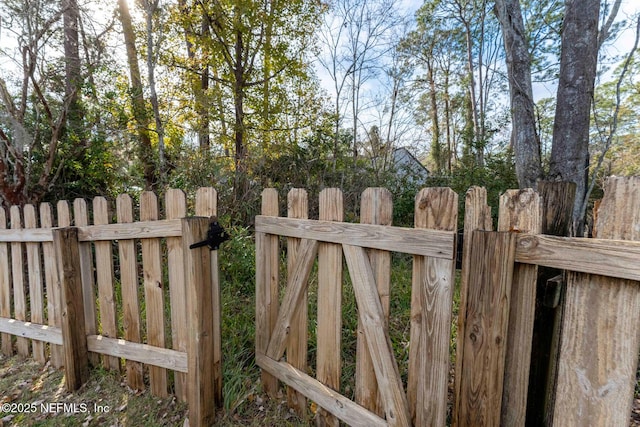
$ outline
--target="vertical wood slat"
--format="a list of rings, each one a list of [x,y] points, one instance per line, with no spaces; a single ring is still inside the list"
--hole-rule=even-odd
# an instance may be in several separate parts
[[[4,242],[0,242],[0,317],[11,318],[11,310],[12,288],[9,265],[9,245]],[[12,335],[4,333],[0,335],[2,353],[7,356],[13,356]],[[6,229],[7,224],[6,210],[0,205],[0,229]]]
[[[462,369],[460,373],[460,399],[457,423],[461,426],[500,426],[500,421],[508,322],[516,237],[515,233],[477,231],[473,232],[471,242],[472,246],[470,260],[471,270],[469,278],[469,291],[466,312],[467,328],[459,343],[464,346]]]
[[[96,277],[98,289],[98,300],[100,312],[100,323],[102,330],[102,335],[112,338],[117,338],[118,332],[116,318],[116,312],[114,292],[112,241],[95,241]],[[93,216],[95,225],[104,225],[109,224],[110,220],[109,211],[107,200],[103,197],[95,197],[93,200]],[[106,356],[102,359],[106,369],[120,370],[120,362],[119,358],[112,356]]]
[[[356,402],[378,415],[383,415],[383,407],[374,370],[373,364],[364,333],[364,326],[359,318],[357,335],[356,366],[356,387],[355,392]],[[391,225],[393,216],[392,211],[392,197],[390,192],[383,188],[368,188],[362,193],[361,204],[361,223],[381,225]],[[388,330],[390,286],[390,267],[391,253],[384,251],[371,249],[366,251],[373,269],[374,278],[385,319],[384,328]]]
[[[273,330],[277,319],[279,306],[278,294],[279,282],[279,247],[278,236],[270,235],[256,231],[256,354],[266,354]],[[279,216],[278,196],[277,191],[271,187],[262,191],[261,214],[268,216]],[[277,397],[278,383],[276,378],[262,369],[261,376],[261,381],[263,388],[268,395],[273,398]]]
[[[167,249],[168,275],[170,297],[172,335],[172,349],[182,351],[187,351],[187,316],[183,250],[181,237],[170,237],[166,239]],[[165,202],[167,219],[181,219],[187,215],[186,196],[182,190],[176,189],[168,189],[165,195]],[[184,402],[187,398],[187,377],[185,373],[175,372],[175,395]]]
[[[460,286],[460,299],[458,312],[456,353],[454,377],[454,400],[452,426],[465,427],[458,419],[460,414],[462,401],[461,394],[461,382],[463,361],[465,348],[463,344],[463,338],[466,334],[467,318],[467,311],[471,265],[472,233],[476,230],[492,231],[491,209],[487,204],[487,194],[485,188],[474,186],[467,190],[465,197],[465,207],[462,264]]]
[[[81,242],[79,249],[81,268],[83,292],[85,328],[87,335],[93,335],[97,334],[96,292],[94,278],[94,264],[92,252],[91,242]],[[76,226],[89,226],[89,216],[87,204],[84,199],[78,198],[73,201],[73,214]],[[97,366],[100,362],[100,355],[95,353],[89,353],[89,361],[93,366]],[[63,226],[60,222],[58,226]]]
[[[44,276],[47,299],[47,324],[50,326],[61,327],[60,287],[54,249],[53,242],[43,242],[42,247],[44,263]],[[53,209],[50,203],[41,203],[39,208],[40,214],[40,224],[42,228],[53,228],[54,221],[53,216]],[[54,344],[50,344],[50,358],[52,365],[56,368],[62,367],[64,362],[64,355],[62,346]]]
[[[210,296],[211,280],[211,273],[210,252],[207,246],[189,250],[190,245],[206,238],[209,222],[209,218],[200,217],[182,218],[183,248],[187,297],[186,299],[188,318],[187,322],[188,338],[188,383],[189,425],[196,427],[213,425],[215,420],[214,388],[213,337],[221,332],[212,330],[213,307]]]
[[[62,328],[63,345],[65,358],[65,382],[67,391],[74,391],[81,387],[89,378],[87,340],[83,304],[83,293],[80,252],[78,240],[78,228],[69,228],[53,229],[53,238],[61,284]]]
[[[317,380],[336,391],[340,391],[341,363],[342,298],[343,265],[341,245],[326,243],[320,243],[318,249],[318,291],[317,316],[318,320],[317,343]],[[343,196],[341,190],[336,188],[328,188],[321,191],[319,197],[319,219],[329,221],[343,221]],[[316,426],[338,427],[339,420],[321,407],[316,414]]]
[[[449,260],[415,256],[413,263],[413,270],[411,316],[408,398],[414,425],[427,426],[442,426],[446,425],[449,370],[451,325],[455,272],[455,259]],[[449,231],[455,231],[457,227],[458,195],[449,188],[428,188],[420,191],[415,200],[415,227]]]
[[[123,305],[123,316],[124,338],[128,341],[139,343],[141,339],[141,327],[138,284],[138,268],[136,242],[132,239],[119,239],[118,244],[121,288]],[[127,383],[133,390],[141,390],[145,389],[143,374],[143,364],[126,359],[125,366],[127,377]],[[130,223],[134,221],[133,204],[130,196],[124,194],[118,196],[116,201],[117,217],[118,223]]]
[[[516,264],[514,267],[513,280],[511,289],[506,358],[505,362],[501,425],[518,427],[524,425],[526,417],[529,376],[529,370],[531,359],[533,328],[536,303],[536,288],[538,269],[537,265]],[[521,190],[509,190],[500,197],[498,231],[512,231],[520,233],[537,234],[541,232],[542,220],[541,202],[538,194],[531,188]]]
[[[308,304],[307,291],[305,290],[296,314],[292,320],[287,345],[287,362],[300,371],[306,372],[307,366],[308,328]],[[287,197],[288,213],[288,218],[293,218],[304,219],[308,218],[308,196],[306,190],[294,188],[290,190]],[[287,238],[287,287],[291,286],[293,277],[291,273],[297,261],[297,251],[300,243],[300,239],[294,238]],[[287,394],[289,407],[295,410],[303,419],[306,415],[306,399],[302,393],[300,393],[291,387],[287,387]]]
[[[375,273],[364,248],[344,244],[343,249],[352,282],[358,308],[359,318],[362,322],[362,327],[376,377],[379,391],[382,397],[383,412],[389,426],[410,426],[412,422],[408,404],[393,351],[386,324],[388,320],[384,311],[380,296],[374,286],[375,280]]]
[[[142,239],[142,250],[143,272],[148,344],[160,347],[165,347],[164,306],[164,294],[162,278],[162,259],[160,239]],[[157,197],[152,191],[144,191],[140,198],[140,221],[153,221],[159,219]],[[150,388],[153,394],[160,397],[168,396],[167,385],[167,373],[166,369],[154,366],[149,366]]]
[[[219,274],[218,251],[210,251],[211,273],[211,286],[210,291],[213,311],[212,316],[212,328],[216,333],[213,338],[213,363],[214,399],[217,405],[221,406],[223,402],[223,380],[222,339],[221,335],[222,321],[222,307]],[[196,192],[196,201],[195,205],[196,215],[210,218],[217,216],[217,191],[211,187],[201,187]]]
[[[21,242],[12,242],[10,245],[11,249],[13,293],[14,305],[14,316],[16,320],[26,321],[27,307],[24,268],[23,246]],[[30,340],[21,337],[17,337],[16,344],[18,354],[25,357],[29,356],[30,352]],[[11,229],[21,229],[21,214],[19,206],[11,206],[10,210],[11,224]]]
[[[567,303],[564,309],[558,366],[557,388],[553,421],[553,426],[580,425],[628,426],[634,389],[638,350],[640,346],[640,286],[639,282],[573,272],[568,274],[565,293]],[[640,177],[630,178],[612,177],[607,180],[603,201],[598,212],[597,237],[621,240],[640,240]]]
[[[30,321],[39,324],[44,324],[44,305],[43,282],[42,268],[40,250],[40,243],[26,243],[27,266],[29,289],[30,311]],[[38,227],[37,215],[35,206],[29,204],[24,206],[24,226],[29,229]],[[32,343],[34,359],[43,364],[47,361],[45,353],[45,343],[34,339]]]

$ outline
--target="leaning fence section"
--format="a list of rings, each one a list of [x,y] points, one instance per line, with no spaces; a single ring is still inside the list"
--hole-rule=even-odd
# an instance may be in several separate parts
[[[449,189],[432,188],[421,191],[416,202],[416,228],[401,228],[391,226],[392,206],[390,191],[380,188],[369,188],[362,195],[360,224],[342,222],[342,193],[336,189],[324,189],[320,195],[319,220],[307,220],[307,193],[300,189],[292,189],[287,197],[288,217],[279,217],[277,194],[273,189],[264,190],[262,215],[256,217],[256,361],[263,370],[263,384],[268,393],[276,395],[279,380],[287,386],[290,406],[301,412],[306,411],[306,398],[319,404],[318,416],[325,425],[338,425],[338,419],[352,425],[409,425],[413,420],[420,425],[445,423],[447,413],[447,392],[451,313],[454,281],[457,210],[457,195]],[[391,252],[413,254],[413,296],[408,386],[403,383],[392,347],[388,327],[391,292]],[[343,274],[348,272],[359,311],[356,356],[355,401],[340,394],[342,299]],[[307,374],[308,304],[307,296],[309,276],[316,262],[318,274],[316,370],[316,378]],[[279,235],[286,238],[288,261],[284,293],[281,301],[278,271]],[[347,272],[342,271],[343,257],[346,262]]]
[[[48,359],[56,367],[64,366],[68,389],[76,388],[85,380],[86,366],[100,364],[107,369],[126,372],[126,382],[134,389],[145,389],[145,372],[151,392],[162,397],[171,392],[190,403],[190,416],[196,425],[207,424],[212,420],[215,402],[221,403],[222,390],[219,285],[217,281],[217,255],[206,247],[190,250],[188,245],[206,237],[209,218],[216,215],[217,192],[212,188],[201,188],[194,194],[195,215],[202,218],[188,218],[187,197],[180,189],[166,191],[161,218],[159,198],[152,192],[141,192],[138,209],[129,195],[119,195],[112,207],[104,197],[97,197],[89,204],[82,199],[58,202],[55,208],[46,202],[39,206],[11,207],[9,217],[0,208],[0,347],[4,355],[12,355],[15,349],[21,356],[31,356],[43,363]]]

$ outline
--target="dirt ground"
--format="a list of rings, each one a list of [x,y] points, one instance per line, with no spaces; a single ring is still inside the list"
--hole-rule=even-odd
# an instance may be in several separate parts
[[[172,397],[161,399],[153,396],[148,392],[135,392],[124,384],[120,375],[100,369],[92,369],[89,382],[74,394],[65,392],[63,372],[48,365],[43,366],[30,359],[0,357],[0,427],[17,426],[79,426],[83,427],[96,426],[188,426],[186,405]],[[258,395],[248,395],[240,407],[231,413],[220,410],[215,424],[221,426],[295,426],[314,425],[311,419],[301,420],[288,410],[284,398],[277,401],[270,400]],[[631,427],[640,427],[640,399],[636,397],[630,422]]]

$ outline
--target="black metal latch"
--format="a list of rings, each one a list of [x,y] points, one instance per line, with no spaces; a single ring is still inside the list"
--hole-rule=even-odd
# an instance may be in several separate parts
[[[217,250],[222,242],[226,241],[230,238],[228,234],[224,229],[217,221],[212,221],[209,226],[209,230],[207,232],[207,239],[190,245],[189,249],[193,249],[205,246],[206,245],[212,250]]]

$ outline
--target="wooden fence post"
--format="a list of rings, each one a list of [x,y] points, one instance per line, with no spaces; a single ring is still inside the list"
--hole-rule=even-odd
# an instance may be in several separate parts
[[[373,364],[364,333],[364,326],[359,318],[358,324],[356,362],[356,388],[355,393],[356,403],[383,417],[384,409],[379,392]],[[385,188],[368,188],[362,193],[361,206],[361,223],[381,225],[392,225],[393,210],[392,196],[389,190]],[[384,316],[384,328],[388,331],[388,322],[390,302],[390,273],[391,253],[384,251],[369,249],[367,253],[373,270],[374,277]]]
[[[567,277],[565,310],[563,315],[555,406],[553,417],[553,426],[593,425],[627,426],[629,422],[640,343],[640,282],[580,273],[570,272]],[[597,237],[621,240],[640,240],[640,177],[630,178],[612,177],[607,180],[603,201],[598,213]]]
[[[257,232],[256,237],[256,354],[265,356],[278,315],[279,305],[279,247],[278,236]],[[277,191],[271,187],[262,191],[262,203],[261,214],[267,216],[278,216],[279,212]],[[262,369],[261,380],[264,391],[272,398],[277,397],[278,385],[277,378]]]
[[[213,425],[215,414],[214,375],[213,352],[214,336],[222,331],[213,329],[213,312],[212,299],[210,298],[212,285],[211,276],[210,249],[206,246],[194,249],[188,248],[192,244],[206,239],[210,219],[203,217],[182,218],[182,228],[186,291],[188,342],[187,349],[188,367],[187,378],[189,413],[189,422],[192,427],[196,427]]]
[[[212,284],[210,293],[212,302],[213,312],[213,326],[214,331],[221,331],[222,317],[222,308],[219,277],[218,251],[210,251],[211,275]],[[216,333],[213,338],[214,390],[214,399],[217,405],[221,407],[223,403],[223,383],[222,344],[221,333]],[[211,187],[202,187],[197,190],[196,195],[195,212],[196,216],[213,217],[217,217],[217,191]]]
[[[61,290],[60,294],[62,311],[61,313],[66,387],[68,391],[78,390],[89,378],[88,361],[88,354],[83,302],[83,293],[78,236],[78,229],[71,227],[53,230],[53,237],[60,279]]]
[[[343,266],[341,245],[326,243],[320,243],[318,249],[318,315],[317,352],[317,380],[336,391],[340,391],[341,362],[342,298]],[[340,189],[334,188],[328,188],[320,191],[319,202],[319,219],[329,221],[342,221],[344,213],[343,202],[343,195]],[[338,427],[339,423],[337,418],[321,408],[317,411],[316,426]]]
[[[509,316],[502,404],[501,426],[510,426],[517,427],[525,425],[529,377],[536,297],[537,265],[515,264],[514,269],[510,300],[510,311]],[[531,188],[521,190],[509,190],[500,197],[498,231],[510,231],[520,233],[539,234],[541,230],[541,207],[539,195]]]
[[[414,425],[421,426],[442,426],[446,425],[448,385],[450,358],[449,351],[450,345],[452,308],[455,277],[455,259],[449,260],[418,256],[414,256],[413,267],[409,367],[408,389],[407,393]],[[426,188],[419,192],[415,200],[415,227],[449,231],[455,231],[457,227],[458,209],[458,195],[449,188]]]
[[[459,344],[464,346],[463,358],[461,362],[460,383],[460,392],[458,404],[457,422],[459,426],[499,426],[500,422],[508,323],[509,319],[511,288],[515,256],[516,233],[476,231],[473,232],[471,242],[470,269],[466,310],[466,325],[464,336],[459,336]]]
[[[11,251],[13,292],[14,314],[16,320],[27,321],[27,307],[26,288],[24,270],[24,265],[23,246],[22,242],[10,242]],[[17,351],[19,355],[26,357],[30,356],[30,340],[22,337],[17,337],[16,342]],[[10,207],[11,229],[21,229],[21,218],[20,207],[15,205]]]

